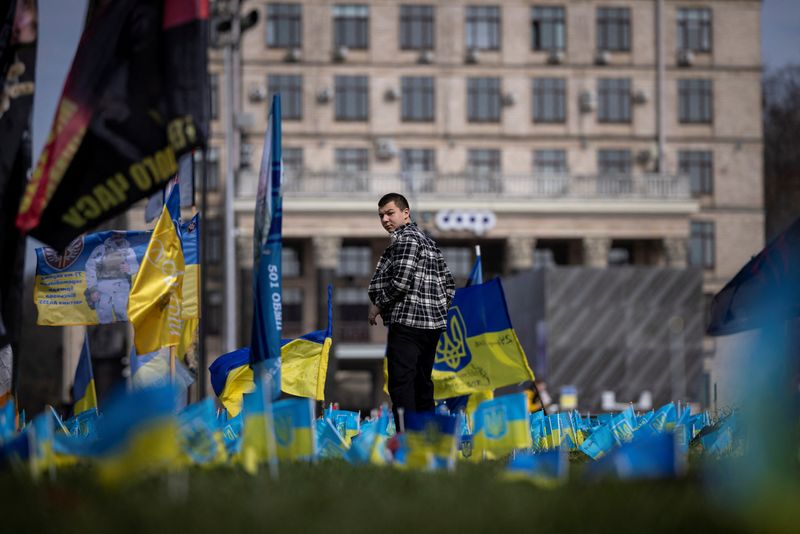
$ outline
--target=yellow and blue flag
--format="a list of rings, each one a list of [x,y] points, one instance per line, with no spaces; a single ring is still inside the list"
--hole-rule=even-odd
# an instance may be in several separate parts
[[[332,424],[331,421],[323,417],[316,420],[317,455],[321,458],[343,458],[349,447],[340,434]]]
[[[12,439],[16,432],[16,416],[15,403],[13,397],[0,407],[0,444]]]
[[[178,414],[181,449],[187,462],[200,465],[218,465],[224,463],[227,459],[227,453],[219,423],[216,419],[214,403],[210,397],[206,397],[202,401],[189,405]]]
[[[405,426],[404,442],[405,448],[405,465],[410,468],[433,470],[443,469],[452,470],[455,466],[457,447],[456,432],[459,416],[428,413],[419,413],[409,412],[404,416]]]
[[[588,478],[596,478],[608,475],[614,475],[619,478],[626,479],[639,479],[672,478],[679,474],[683,469],[684,465],[682,455],[678,454],[676,444],[672,433],[659,433],[645,438],[626,443],[610,452],[598,461],[590,464],[586,472]]]
[[[311,398],[317,400],[324,400],[324,394],[330,349],[332,344],[332,309],[333,305],[332,292],[332,285],[327,287],[328,297],[328,317],[326,329],[309,333],[292,340],[282,340],[281,353],[281,391],[295,396]]]
[[[146,354],[168,346],[175,346],[180,343],[182,334],[182,291],[185,266],[179,226],[177,222],[179,215],[179,186],[175,185],[172,190],[159,218],[148,245],[144,260],[134,281],[130,293],[128,305],[128,316],[134,328],[134,345],[138,354]]]
[[[597,460],[605,455],[615,447],[619,443],[617,439],[609,426],[605,425],[601,425],[594,430],[583,442],[579,447],[581,451],[592,459]]]
[[[141,476],[177,467],[180,463],[180,450],[177,420],[175,414],[175,389],[170,385],[166,385],[126,391],[117,391],[105,406],[103,416],[98,422],[98,439],[93,446],[93,453],[97,460],[98,474],[102,482],[115,484],[128,482]]]
[[[388,436],[388,430],[391,417],[391,412],[383,406],[380,415],[375,421],[371,421],[362,425],[361,432],[351,440],[350,447],[345,456],[346,460],[353,464],[371,463],[377,465],[386,465],[390,460],[385,447]]]
[[[522,480],[529,481],[538,486],[548,488],[556,487],[565,483],[568,477],[568,455],[565,449],[558,448],[551,451],[535,452],[519,452],[509,459],[503,478],[507,480]]]
[[[324,418],[328,420],[342,437],[348,447],[353,437],[359,434],[361,430],[360,414],[358,412],[343,410],[335,410],[332,407],[324,412]]]
[[[473,455],[480,459],[484,454],[498,456],[504,455],[516,449],[526,449],[532,447],[532,442],[527,407],[527,397],[523,392],[500,397],[481,403],[474,414]]]
[[[504,295],[499,278],[483,284],[458,289],[448,312],[446,331],[442,334],[437,348],[432,375],[435,399],[443,399],[488,390],[529,380],[533,381],[534,377],[510,320]]]
[[[256,201],[254,223],[254,280],[253,319],[251,343],[250,362],[257,373],[266,372],[271,375],[271,396],[276,399],[280,393],[281,334],[282,326],[282,273],[281,268],[282,232],[282,190],[281,119],[281,106],[280,93],[273,97],[264,143]]]
[[[243,396],[254,391],[255,387],[252,369],[249,364],[250,360],[250,347],[244,347],[218,357],[209,367],[212,388],[231,418],[238,416],[242,409]]]
[[[677,412],[675,403],[671,402],[659,408],[654,414],[649,423],[657,432],[661,432],[665,430],[671,430],[674,426],[677,420]]]
[[[296,396],[323,400],[330,350],[332,343],[332,289],[328,287],[328,324],[326,329],[312,332],[294,339],[281,339],[280,387],[281,391]],[[251,366],[251,348],[245,347],[220,356],[209,366],[212,388],[231,417],[235,417],[241,410],[243,395],[254,390],[253,372]]]
[[[299,399],[283,399],[272,404],[277,456],[282,460],[312,460],[316,455],[316,440],[314,418],[314,400],[301,398]]]
[[[98,405],[88,340],[88,335],[85,336],[83,345],[76,370],[72,390],[72,395],[74,403],[73,410],[73,414],[76,416],[86,411],[92,410],[96,412]]]

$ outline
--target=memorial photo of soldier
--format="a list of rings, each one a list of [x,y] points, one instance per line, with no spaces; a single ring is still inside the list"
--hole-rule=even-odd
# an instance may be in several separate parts
[[[89,307],[96,311],[99,324],[127,321],[127,309],[132,277],[137,273],[139,266],[134,250],[126,238],[124,232],[114,232],[94,249],[86,263],[86,278],[87,286],[85,297]]]

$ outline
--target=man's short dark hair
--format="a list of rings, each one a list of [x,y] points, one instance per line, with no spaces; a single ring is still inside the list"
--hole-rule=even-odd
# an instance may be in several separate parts
[[[378,203],[378,207],[381,208],[390,202],[394,202],[397,207],[401,210],[409,209],[410,207],[407,199],[402,195],[398,193],[388,193],[381,198]]]

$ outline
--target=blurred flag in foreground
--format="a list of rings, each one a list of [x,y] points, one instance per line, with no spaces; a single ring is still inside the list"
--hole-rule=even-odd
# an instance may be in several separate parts
[[[73,414],[77,416],[85,411],[92,410],[96,411],[98,405],[88,340],[88,336],[86,334],[76,370],[72,391],[72,395],[74,403],[73,410]]]
[[[568,475],[568,452],[561,447],[553,450],[535,453],[531,452],[519,452],[510,458],[504,475],[505,480],[528,480],[542,487],[555,487],[566,482]]]
[[[503,291],[498,278],[484,284],[458,289],[448,312],[446,331],[442,334],[437,348],[432,375],[435,399],[443,399],[492,389],[535,379],[528,365],[525,354],[511,324]]]
[[[454,470],[457,449],[456,434],[458,416],[429,413],[410,413],[405,414],[405,465],[410,468],[434,470],[439,469]]]
[[[177,420],[175,416],[175,389],[170,385],[131,390],[128,392],[118,390],[105,406],[103,416],[98,422],[98,439],[93,448],[98,461],[98,473],[102,481],[110,483],[123,483],[143,475],[168,469],[177,466],[180,454]]]
[[[481,459],[484,453],[499,456],[509,453],[513,450],[530,448],[532,444],[527,407],[527,397],[523,392],[500,397],[481,403],[474,414],[473,455],[474,459]]]
[[[316,420],[316,433],[317,445],[316,447],[318,455],[323,458],[343,458],[347,451],[348,447],[343,438],[328,419],[320,418]]]
[[[672,478],[681,473],[683,468],[683,456],[678,453],[674,435],[670,433],[661,433],[626,443],[612,451],[595,463],[590,464],[587,470],[587,474],[590,478],[601,477],[609,474],[624,479],[637,479]]]
[[[277,455],[280,460],[311,460],[316,454],[316,442],[314,418],[314,400],[301,398],[299,399],[283,399],[272,404]]]

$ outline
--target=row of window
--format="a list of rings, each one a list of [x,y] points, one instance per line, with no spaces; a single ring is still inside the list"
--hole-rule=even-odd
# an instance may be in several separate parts
[[[400,5],[399,24],[399,47],[403,50],[433,50],[435,46],[435,6],[416,5]],[[537,51],[564,50],[567,45],[566,10],[564,6],[532,6],[530,13],[531,49]],[[334,47],[345,46],[352,49],[369,49],[369,6],[364,4],[337,4],[332,7]],[[483,50],[499,50],[501,46],[501,8],[497,6],[465,6],[465,45],[468,49]],[[266,45],[275,48],[302,47],[302,8],[301,4],[271,3],[267,6]],[[631,51],[631,9],[626,7],[598,7],[596,11],[596,45],[599,50]],[[709,8],[687,7],[677,9],[677,40],[679,48],[698,52],[710,52],[712,44],[712,13]]]
[[[691,190],[694,195],[705,195],[713,193],[713,183],[714,169],[712,152],[703,150],[680,150],[678,154],[678,171],[689,176]],[[597,152],[597,168],[599,174],[630,174],[633,167],[633,155],[630,150],[604,149]],[[534,172],[544,174],[565,174],[569,172],[566,149],[544,149],[533,151],[532,165]],[[423,148],[407,148],[400,151],[401,172],[436,172],[435,150]],[[365,172],[369,170],[370,155],[368,148],[336,148],[335,153],[335,169],[341,172]],[[498,174],[502,172],[500,149],[470,149],[468,153],[468,170],[477,174]],[[285,170],[289,178],[305,168],[303,149],[299,147],[284,147],[282,154]],[[219,170],[217,152],[212,148],[207,156],[208,164],[207,182],[209,190],[216,190],[219,185]],[[201,176],[200,171],[196,170],[197,176]]]
[[[532,79],[532,121],[539,123],[565,123],[567,114],[567,78],[544,77]],[[469,77],[467,81],[467,119],[471,122],[500,122],[504,101],[500,77]],[[602,78],[597,80],[597,120],[602,123],[629,123],[632,119],[632,103],[634,99],[630,78]],[[710,124],[713,119],[713,80],[693,78],[678,80],[678,119],[682,124]],[[433,77],[421,76],[401,77],[400,114],[404,122],[431,122],[435,120],[435,81]],[[367,76],[343,76],[334,77],[335,106],[334,112],[336,121],[365,121],[369,119],[369,81]],[[292,74],[272,74],[267,78],[269,95],[281,93],[283,120],[303,120],[303,76]]]
[[[680,150],[678,154],[678,171],[689,176],[691,190],[694,195],[705,195],[713,193],[714,169],[712,152],[704,150]],[[630,174],[633,167],[633,155],[631,150],[603,149],[597,153],[597,166],[599,174]],[[542,149],[533,151],[532,166],[534,172],[544,174],[565,174],[569,172],[566,149]],[[400,151],[401,172],[436,172],[435,150],[424,148],[405,148]],[[335,153],[335,167],[338,172],[365,172],[369,170],[370,154],[368,148],[336,148]],[[501,154],[499,149],[470,149],[468,153],[468,169],[477,174],[498,174],[502,172],[501,163]],[[305,168],[303,148],[298,147],[284,147],[282,153],[284,166],[288,179]],[[212,146],[207,155],[207,182],[209,190],[216,190],[219,186],[219,176],[218,153]],[[201,171],[197,168],[195,176],[201,176]],[[200,161],[199,156],[195,161],[199,165]]]

